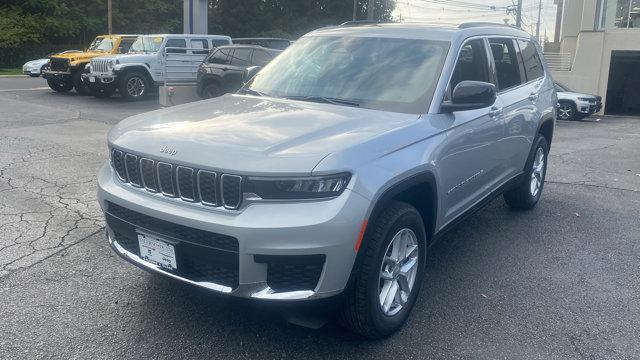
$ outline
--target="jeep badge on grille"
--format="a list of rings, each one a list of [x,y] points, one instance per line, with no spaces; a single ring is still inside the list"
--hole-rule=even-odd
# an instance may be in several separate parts
[[[160,151],[162,153],[168,154],[172,156],[176,155],[177,153],[177,151],[168,147],[166,145],[162,147]]]

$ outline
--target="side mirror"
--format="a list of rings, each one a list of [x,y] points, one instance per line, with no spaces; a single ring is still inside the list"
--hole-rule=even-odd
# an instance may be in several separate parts
[[[442,103],[441,108],[442,112],[448,113],[453,112],[478,109],[488,107],[494,104],[496,100],[496,86],[490,83],[475,81],[461,81],[454,89],[452,94],[451,101],[446,101]]]
[[[252,66],[247,68],[246,68],[243,75],[244,81],[245,83],[252,79],[261,69],[261,67],[259,66]]]

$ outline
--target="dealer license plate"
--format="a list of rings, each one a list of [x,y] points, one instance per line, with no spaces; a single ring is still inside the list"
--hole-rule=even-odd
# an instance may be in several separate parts
[[[144,260],[168,270],[177,270],[177,265],[174,245],[166,242],[155,236],[147,234],[138,233],[138,238],[140,253],[140,257]]]

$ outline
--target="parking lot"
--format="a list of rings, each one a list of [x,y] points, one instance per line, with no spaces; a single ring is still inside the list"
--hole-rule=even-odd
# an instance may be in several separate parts
[[[142,271],[124,262],[111,251],[104,237],[102,215],[95,199],[97,170],[107,157],[106,132],[122,118],[158,108],[157,97],[136,103],[57,93],[48,89],[42,79],[0,78],[0,302],[0,358],[308,358],[389,358],[400,359],[423,358],[539,358],[635,358],[640,352],[640,183],[640,117],[593,117],[577,122],[557,123],[544,193],[539,206],[530,212],[511,212],[500,198],[461,224],[430,250],[427,276],[414,312],[401,332],[383,341],[365,341],[330,322],[318,331],[287,324],[285,308],[219,297]]]

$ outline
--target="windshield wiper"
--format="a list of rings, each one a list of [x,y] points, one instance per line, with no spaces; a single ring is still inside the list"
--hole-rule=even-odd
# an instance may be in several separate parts
[[[263,97],[264,96],[269,96],[264,93],[254,90],[247,88],[243,88],[238,91],[238,93],[242,94],[246,94]]]
[[[283,98],[295,100],[314,102],[323,103],[327,103],[335,105],[344,105],[348,106],[359,107],[360,103],[350,100],[338,98],[318,96],[286,96]]]

